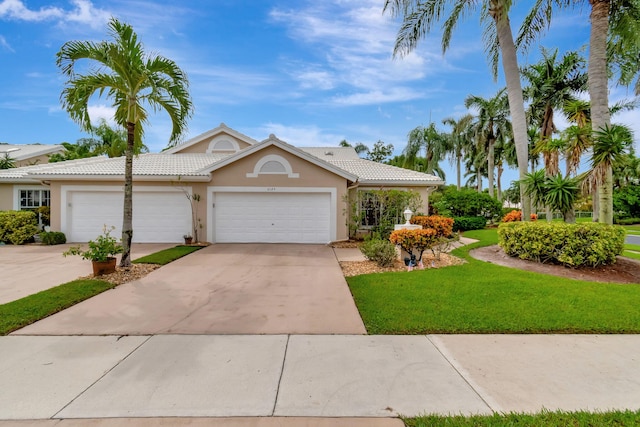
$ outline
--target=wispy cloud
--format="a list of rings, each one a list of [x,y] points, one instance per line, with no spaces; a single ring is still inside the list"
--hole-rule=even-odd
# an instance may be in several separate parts
[[[319,61],[300,64],[298,60],[290,73],[301,89],[330,90],[343,90],[354,94],[333,96],[328,99],[340,105],[368,105],[383,102],[408,101],[417,97],[415,92],[404,88],[408,83],[423,79],[430,74],[441,72],[449,66],[437,49],[427,45],[401,59],[393,60],[392,53],[398,24],[388,16],[383,15],[381,2],[377,0],[335,0],[309,3],[304,6],[288,9],[276,8],[269,13],[272,22],[287,27],[290,37],[298,43],[302,43]]]
[[[4,36],[0,35],[0,48],[1,48],[10,52],[15,52]]]
[[[69,0],[71,8],[65,9],[54,6],[45,6],[38,9],[29,9],[25,3],[21,0],[3,0],[0,4],[0,19],[35,22],[44,21],[56,21],[61,24],[70,23],[83,24],[95,28],[102,26],[109,18],[111,14],[104,10],[95,7],[91,1],[87,0]]]

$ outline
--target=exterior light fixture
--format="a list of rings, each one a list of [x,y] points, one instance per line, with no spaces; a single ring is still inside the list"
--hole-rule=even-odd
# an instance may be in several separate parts
[[[413,213],[408,207],[403,213],[404,217],[406,221],[405,225],[409,225],[410,224],[410,220],[413,214]]]

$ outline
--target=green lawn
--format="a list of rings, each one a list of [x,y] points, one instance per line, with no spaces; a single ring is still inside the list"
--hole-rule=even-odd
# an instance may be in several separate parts
[[[621,285],[579,281],[503,267],[473,259],[467,254],[470,249],[497,243],[497,229],[487,229],[464,233],[465,237],[477,239],[481,242],[457,249],[452,253],[467,260],[464,265],[435,269],[363,275],[346,278],[369,334],[477,333],[640,333],[640,312],[636,309],[640,303],[640,285]]]
[[[0,335],[5,335],[81,302],[116,286],[108,282],[96,279],[84,279],[69,282],[40,292],[15,301],[0,305]],[[150,263],[164,265],[170,262],[202,248],[202,246],[177,246],[134,260],[133,263]]]
[[[591,427],[610,426],[634,426],[640,424],[640,411],[615,411],[598,413],[580,412],[548,412],[533,414],[516,414],[518,413],[469,416],[445,416],[433,415],[411,418],[403,418],[404,423],[408,427],[500,427],[506,426],[533,427],[551,426],[570,427],[587,426]]]
[[[628,235],[629,234],[636,235],[640,235],[640,225],[630,225],[626,226],[622,226],[626,229]]]
[[[134,260],[133,263],[140,263],[165,265],[187,255],[203,248],[205,246],[185,246],[181,245],[175,247],[166,249]]]

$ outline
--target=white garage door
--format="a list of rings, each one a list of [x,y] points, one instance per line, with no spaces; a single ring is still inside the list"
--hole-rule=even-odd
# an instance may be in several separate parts
[[[330,193],[216,193],[214,213],[215,241],[222,243],[246,243],[253,242],[276,243],[329,243],[331,234],[331,230]]]
[[[191,230],[191,212],[189,203],[182,191],[169,193],[134,191],[133,200],[133,242],[178,242],[183,241],[183,235]],[[104,225],[117,227],[110,235],[119,239],[121,235],[123,208],[123,192],[101,191],[74,191],[67,194],[67,234],[70,242],[84,242],[95,239],[102,232]]]

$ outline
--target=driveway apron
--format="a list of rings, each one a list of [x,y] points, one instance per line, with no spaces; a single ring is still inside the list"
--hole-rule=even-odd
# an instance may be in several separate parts
[[[122,285],[18,331],[14,335],[141,335],[164,334],[366,334],[365,329],[332,248],[318,245],[278,244],[215,244],[169,264],[139,280]]]

